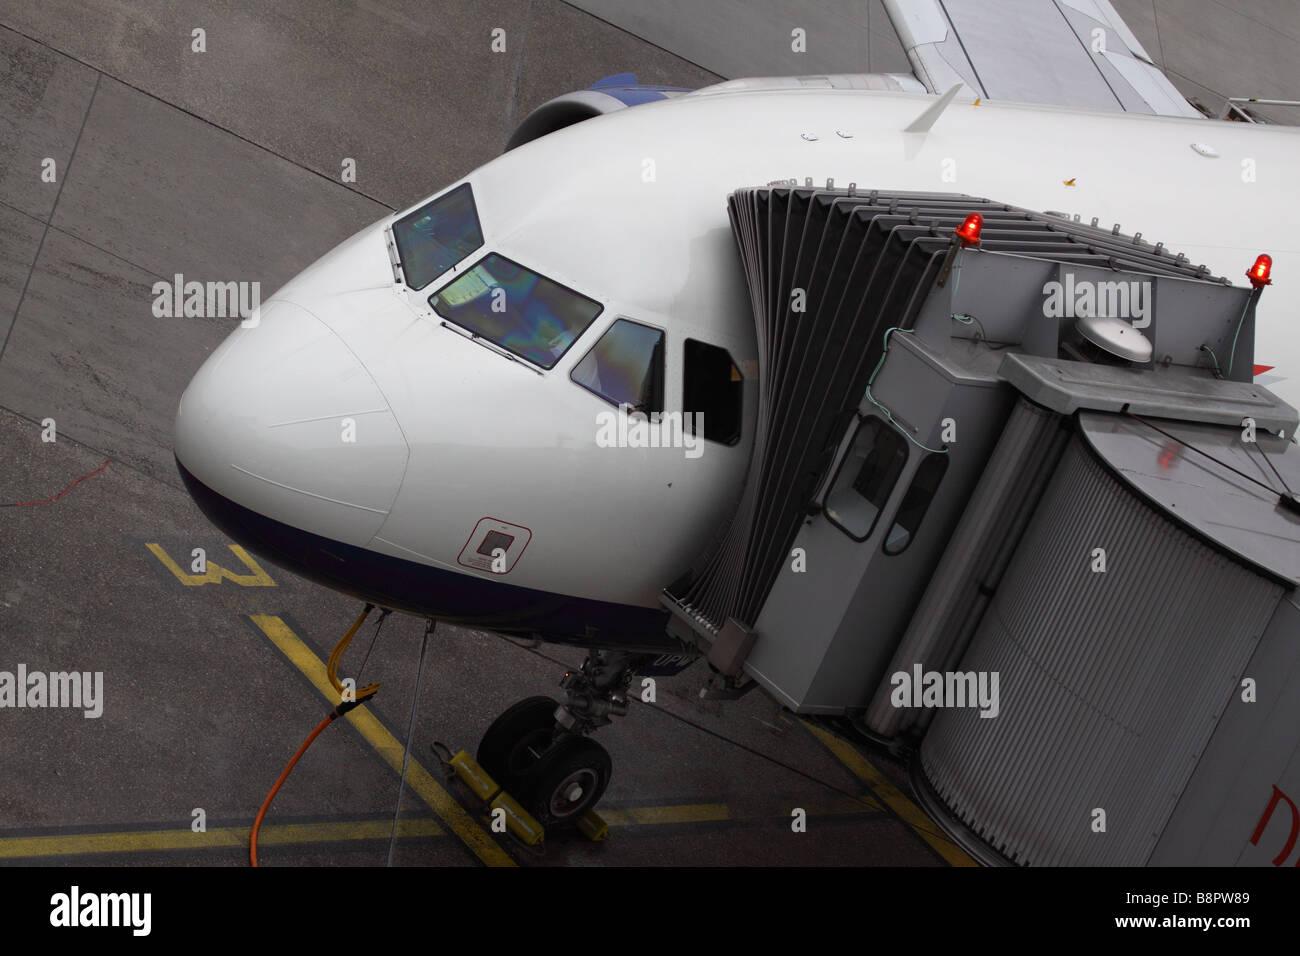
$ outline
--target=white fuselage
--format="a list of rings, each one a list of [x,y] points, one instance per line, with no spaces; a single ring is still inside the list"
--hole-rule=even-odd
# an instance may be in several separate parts
[[[554,594],[646,608],[704,550],[740,493],[754,435],[757,360],[752,310],[725,208],[731,190],[790,178],[825,185],[967,193],[1036,210],[1056,210],[1123,226],[1244,286],[1244,271],[1262,251],[1273,256],[1275,281],[1259,305],[1256,359],[1287,377],[1272,389],[1295,405],[1300,399],[1291,294],[1300,266],[1295,229],[1300,193],[1291,183],[1300,130],[999,103],[953,104],[927,134],[901,132],[934,98],[916,94],[848,90],[701,92],[588,120],[509,152],[469,174],[484,238],[483,247],[418,293],[394,282],[386,241],[392,216],[358,233],[291,281],[264,305],[260,326],[236,331],[202,368],[182,399],[177,431],[177,458],[207,486],[254,512],[334,541],[434,568]],[[612,407],[569,379],[573,367],[618,316],[665,331],[665,408],[682,412],[683,342],[689,337],[728,349],[747,380],[744,435],[734,447],[709,442],[695,459],[678,448],[608,448],[598,445],[598,415]],[[604,310],[552,370],[540,370],[509,359],[442,325],[426,300],[449,279],[493,250],[600,302]],[[457,559],[479,520],[490,517],[530,530],[526,551],[505,575],[467,567]],[[355,442],[340,440],[343,419],[353,420]]]

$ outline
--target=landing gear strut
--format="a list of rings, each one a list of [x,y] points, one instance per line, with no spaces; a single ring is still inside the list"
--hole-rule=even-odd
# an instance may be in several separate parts
[[[623,652],[597,651],[589,655],[580,670],[568,672],[560,682],[566,694],[562,703],[545,696],[526,698],[504,711],[485,732],[476,754],[478,763],[525,807],[544,827],[574,825],[595,806],[608,785],[612,768],[610,756],[600,744],[585,735],[628,712],[626,692],[639,656]]]

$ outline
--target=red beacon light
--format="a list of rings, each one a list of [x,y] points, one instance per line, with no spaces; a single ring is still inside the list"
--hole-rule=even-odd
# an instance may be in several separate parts
[[[1271,275],[1272,258],[1266,254],[1261,254],[1256,259],[1251,268],[1246,272],[1246,276],[1255,289],[1260,289],[1264,286],[1271,284]]]
[[[968,215],[963,223],[954,232],[961,241],[963,247],[978,245],[980,241],[983,223],[983,216],[977,212]]]

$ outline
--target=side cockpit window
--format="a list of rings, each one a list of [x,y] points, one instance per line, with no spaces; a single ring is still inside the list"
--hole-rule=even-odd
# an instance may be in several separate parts
[[[743,376],[726,349],[688,338],[685,343],[683,379],[683,411],[690,414],[685,419],[693,433],[697,433],[696,424],[702,415],[703,437],[708,440],[734,446],[740,439],[743,410]]]
[[[545,369],[551,369],[574,342],[591,324],[603,309],[601,304],[496,253],[491,253],[428,298],[431,307],[442,318]]]
[[[466,183],[393,222],[392,231],[406,284],[413,290],[421,289],[483,245],[484,241],[470,184]]]
[[[663,412],[664,332],[627,319],[618,318],[574,368],[570,377],[576,383],[617,406],[628,404],[643,413]]]

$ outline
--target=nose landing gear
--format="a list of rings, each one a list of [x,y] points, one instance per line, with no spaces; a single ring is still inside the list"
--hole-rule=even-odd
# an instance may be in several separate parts
[[[567,693],[563,704],[545,696],[529,697],[511,706],[494,721],[482,738],[476,756],[478,763],[528,810],[545,828],[576,825],[599,801],[609,782],[613,764],[606,749],[586,735],[627,711],[626,691],[640,656],[619,652],[597,651],[590,654],[580,670],[567,673],[560,683]]]

